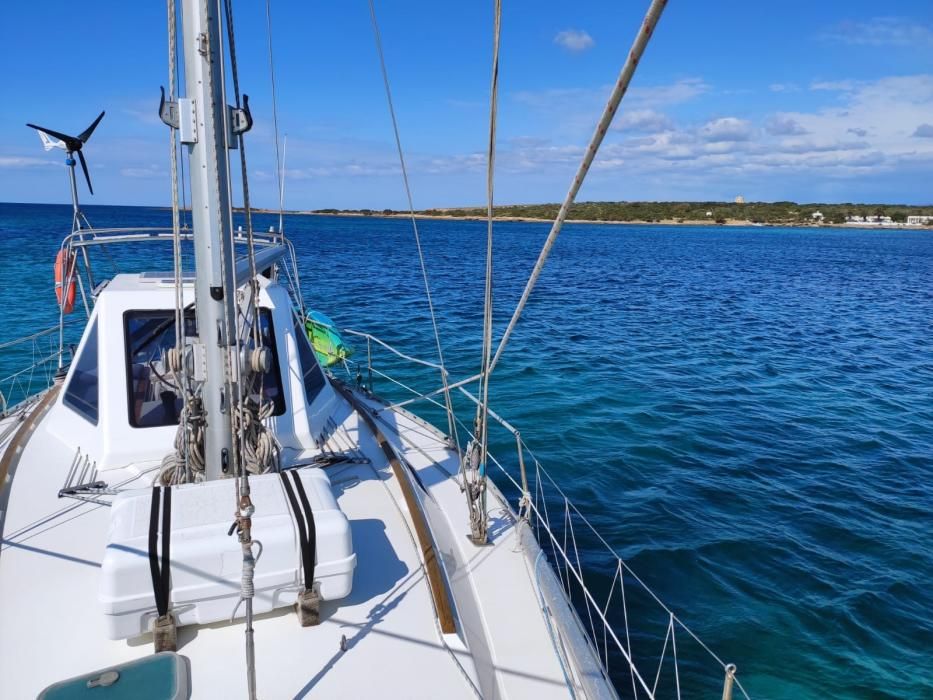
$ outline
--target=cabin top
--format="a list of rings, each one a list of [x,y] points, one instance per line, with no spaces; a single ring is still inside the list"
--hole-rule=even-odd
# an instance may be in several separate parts
[[[171,273],[118,274],[101,291],[65,379],[63,388],[46,421],[51,433],[68,446],[79,448],[101,471],[160,460],[171,451],[183,401],[166,363],[166,352],[176,345],[174,278]],[[259,298],[261,343],[272,350],[272,363],[262,388],[262,398],[275,406],[269,422],[286,459],[305,458],[316,451],[314,436],[323,433],[325,418],[336,397],[314,355],[301,320],[294,312],[286,288],[261,276]],[[186,347],[198,333],[192,279],[183,284]],[[197,372],[195,354],[189,354],[189,371]]]

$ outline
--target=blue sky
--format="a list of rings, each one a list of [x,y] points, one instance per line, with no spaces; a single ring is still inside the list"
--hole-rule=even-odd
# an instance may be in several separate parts
[[[671,0],[579,199],[731,199],[740,193],[748,200],[933,202],[933,3],[923,0],[752,3],[728,0],[706,3]],[[108,114],[85,149],[95,186],[95,204],[169,204],[168,131],[157,119],[158,89],[167,76],[164,2],[97,2],[4,2],[0,8],[0,63],[3,67],[4,105],[0,112],[0,201],[62,202],[68,198],[60,151],[45,153],[26,121],[77,134],[104,108]],[[286,207],[296,209],[339,207],[403,208],[404,198],[365,0],[331,3],[272,0],[280,131],[288,134]],[[595,0],[588,3],[503,0],[497,201],[505,204],[561,200],[648,3]],[[379,0],[377,6],[416,208],[484,203],[492,2],[458,3]],[[250,185],[255,205],[277,206],[264,1],[235,3],[241,83],[250,97],[256,124],[248,139]]]

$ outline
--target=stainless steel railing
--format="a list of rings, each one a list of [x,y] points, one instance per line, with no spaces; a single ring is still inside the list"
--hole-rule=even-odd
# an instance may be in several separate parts
[[[676,697],[722,692],[722,700],[731,700],[735,687],[746,700],[750,697],[736,676],[736,666],[726,663],[663,602],[597,530],[535,456],[514,426],[490,409],[490,423],[509,434],[515,446],[514,462],[491,454],[488,459],[506,486],[518,499],[517,517],[533,531],[541,551],[546,555],[567,601],[575,608],[585,634],[604,675],[613,680],[619,692],[635,698]],[[385,410],[399,411],[420,400],[446,412],[446,404],[435,399],[444,389],[423,391],[374,366],[374,352],[387,351],[394,362],[401,361],[443,372],[437,364],[408,355],[369,333],[346,329],[341,332],[367,341],[366,361],[344,364],[346,370],[359,386],[372,391],[372,376],[379,377],[410,396],[386,405]],[[480,377],[476,376],[447,384],[475,404],[479,400],[465,388]],[[602,573],[587,567],[585,560],[600,560]],[[607,588],[605,572],[607,561],[615,572]],[[472,438],[469,427],[457,419],[458,427]],[[641,625],[649,620],[655,629],[648,631]],[[585,544],[587,557],[580,556]]]
[[[0,343],[0,367],[4,367],[4,373],[0,380],[0,415],[5,415],[23,402],[51,386],[56,373],[64,363],[66,359],[70,360],[71,346],[60,345],[60,327],[57,325],[13,340]]]

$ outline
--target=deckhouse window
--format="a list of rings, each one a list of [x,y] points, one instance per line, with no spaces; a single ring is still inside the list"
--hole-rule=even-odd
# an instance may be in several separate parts
[[[88,420],[96,425],[98,421],[99,407],[98,335],[96,319],[88,334],[87,339],[75,364],[73,372],[63,398],[64,403]]]
[[[301,323],[296,316],[294,330],[300,365],[307,403],[310,404],[322,389],[325,383],[323,372],[318,363],[302,323]]]
[[[183,402],[181,392],[176,386],[166,364],[166,351],[176,346],[175,312],[171,310],[128,311],[124,317],[127,358],[127,384],[130,424],[137,428],[177,425]],[[261,342],[272,349],[272,366],[262,382],[262,400],[274,403],[273,415],[280,415],[286,411],[271,315],[269,309],[261,309],[259,314]],[[185,336],[192,339],[197,333],[196,322],[193,312],[187,312],[185,320]],[[252,399],[259,401],[258,392]]]

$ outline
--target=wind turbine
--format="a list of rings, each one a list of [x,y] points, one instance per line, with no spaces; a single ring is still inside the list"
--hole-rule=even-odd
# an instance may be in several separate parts
[[[74,169],[76,162],[73,155],[77,154],[90,192],[93,196],[93,190],[86,161],[82,149],[105,114],[103,110],[89,127],[77,136],[72,136],[27,122],[28,127],[35,129],[38,133],[46,151],[50,151],[54,148],[60,148],[66,151],[66,165],[71,169],[69,170],[75,216],[77,220],[80,215]]]

